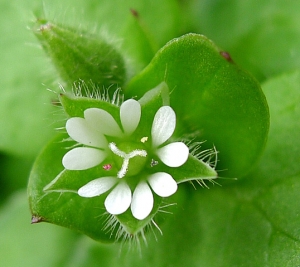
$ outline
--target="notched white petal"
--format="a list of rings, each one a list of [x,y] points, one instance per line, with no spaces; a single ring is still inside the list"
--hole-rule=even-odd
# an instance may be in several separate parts
[[[78,195],[82,197],[88,197],[86,198],[98,196],[108,191],[109,190],[116,184],[117,180],[115,177],[103,177],[91,181],[83,186],[78,190]]]
[[[153,174],[148,177],[148,181],[151,187],[156,194],[162,197],[167,197],[172,195],[176,192],[178,187],[176,182],[170,174],[162,172],[158,172],[158,173]]]
[[[74,140],[82,144],[96,147],[103,148],[107,146],[107,142],[106,139],[102,133],[98,131],[91,127],[85,119],[77,117],[73,117],[73,118],[68,119],[66,125],[66,129],[70,137]]]
[[[178,167],[182,165],[187,161],[189,153],[189,150],[187,146],[182,142],[175,142],[167,145],[157,150],[156,153],[163,163],[170,167]]]
[[[106,209],[110,214],[117,215],[123,213],[129,208],[131,201],[131,191],[128,185],[124,182],[120,182],[109,194],[106,199],[104,204],[105,204]]]
[[[141,115],[141,107],[139,102],[133,99],[129,99],[122,104],[120,108],[120,116],[122,125],[126,134],[129,135],[133,133],[136,129],[139,123]]]
[[[153,207],[153,201],[154,203],[153,196],[151,190],[146,182],[143,181],[138,184],[133,194],[133,196],[131,206],[131,210],[133,215],[136,219],[141,220],[145,219],[151,212]]]
[[[67,152],[64,156],[62,160],[62,163],[65,168],[69,170],[83,170],[91,168],[98,165],[99,164],[106,158],[106,152],[97,149],[84,147],[77,147]]]
[[[106,111],[102,109],[94,108],[89,108],[84,111],[84,116],[89,125],[93,128],[102,133],[106,135],[113,136],[122,136],[122,132],[119,126],[111,114]]]
[[[152,143],[154,147],[156,147],[160,145],[170,138],[174,132],[176,124],[176,116],[174,111],[171,107],[167,106],[163,106],[156,112],[153,123],[151,132],[152,138]]]

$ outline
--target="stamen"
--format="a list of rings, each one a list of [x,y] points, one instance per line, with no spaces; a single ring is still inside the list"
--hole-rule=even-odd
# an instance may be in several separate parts
[[[153,167],[157,165],[158,165],[158,161],[154,160],[155,159],[151,159],[151,161],[150,166]]]
[[[108,171],[109,170],[113,167],[112,166],[111,164],[105,164],[104,166],[103,164],[103,169]]]
[[[140,141],[143,143],[145,143],[148,139],[148,137],[142,137]]]

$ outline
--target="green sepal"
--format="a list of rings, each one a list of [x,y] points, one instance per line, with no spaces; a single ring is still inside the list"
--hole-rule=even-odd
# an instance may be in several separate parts
[[[133,78],[124,90],[126,97],[142,95],[164,79],[170,90],[170,105],[175,110],[178,122],[176,131],[185,134],[198,133],[197,141],[208,141],[203,144],[203,148],[207,149],[215,146],[219,152],[219,159],[217,168],[224,170],[223,176],[240,177],[246,174],[257,162],[265,146],[269,127],[269,117],[268,106],[264,95],[257,81],[250,75],[242,70],[231,61],[224,57],[221,50],[206,37],[196,34],[188,34],[172,40],[159,50],[148,66],[139,74]]]
[[[154,202],[152,211],[151,212],[146,218],[142,220],[138,220],[132,216],[131,210],[129,209],[125,212],[119,215],[115,216],[118,220],[124,229],[126,229],[126,232],[132,235],[137,235],[135,234],[143,233],[148,230],[146,226],[151,224],[151,223],[158,211],[162,203],[163,198],[159,196],[154,193],[153,194]],[[122,233],[120,234],[124,234],[124,232]]]
[[[116,166],[112,166],[109,172],[104,169],[103,170],[103,166],[112,162],[111,158],[107,157],[101,164],[95,167],[84,170],[69,170],[65,169],[58,173],[54,179],[49,183],[44,186],[43,191],[47,193],[54,192],[62,193],[67,192],[72,192],[77,194],[78,189],[92,180],[102,177],[115,176],[111,174],[117,172]],[[65,151],[67,152],[67,147]]]
[[[85,82],[87,90],[81,93],[88,96],[94,94],[97,89],[108,88],[115,89],[125,83],[126,79],[126,73],[125,62],[122,56],[119,52],[114,44],[102,37],[61,25],[55,24],[46,20],[38,19],[34,28],[34,32],[41,43],[44,49],[52,60],[62,79],[66,82],[69,87],[73,86],[74,82],[78,81]]]
[[[175,179],[178,184],[181,183],[188,181],[192,181],[211,180],[215,179],[219,176],[218,175],[215,169],[207,163],[199,159],[192,155],[189,155],[188,160],[182,166],[175,168],[173,168],[165,166],[161,168],[163,172],[164,171],[168,173]]]
[[[157,109],[162,106],[168,105],[170,104],[169,89],[168,85],[164,82],[162,82],[157,85],[157,86],[150,90],[145,93],[139,100],[141,106],[144,106],[150,103],[155,103],[157,107]]]
[[[97,108],[102,109],[108,112],[116,119],[119,115],[119,107],[107,101],[99,99],[95,99],[84,97],[78,97],[67,94],[60,94],[59,99],[65,111],[69,117],[84,117],[84,111],[89,108]]]

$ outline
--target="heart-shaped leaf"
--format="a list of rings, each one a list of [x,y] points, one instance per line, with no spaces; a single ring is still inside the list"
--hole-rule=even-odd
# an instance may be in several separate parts
[[[252,76],[243,71],[228,59],[227,54],[222,53],[212,42],[202,35],[192,34],[187,35],[171,41],[159,51],[151,62],[141,73],[134,77],[125,89],[125,95],[130,96],[140,96],[160,82],[165,81],[170,89],[170,103],[178,117],[179,133],[192,134],[200,141],[207,140],[203,147],[210,148],[215,145],[219,153],[219,163],[217,169],[222,170],[222,176],[235,176],[239,177],[247,173],[257,161],[262,152],[266,142],[269,124],[269,116],[267,103],[259,85]]]

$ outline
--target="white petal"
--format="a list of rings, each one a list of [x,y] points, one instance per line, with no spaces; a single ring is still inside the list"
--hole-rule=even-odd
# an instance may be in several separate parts
[[[117,178],[113,177],[103,177],[91,181],[80,188],[78,191],[79,196],[84,197],[93,197],[98,196],[106,192],[114,186],[118,180]]]
[[[148,181],[154,192],[158,195],[162,197],[166,197],[170,196],[176,192],[178,187],[176,182],[173,178],[172,176],[167,173],[162,172],[158,172],[148,177]]]
[[[84,116],[86,120],[89,124],[90,126],[106,135],[113,136],[122,136],[122,132],[120,128],[115,120],[110,113],[102,109],[94,108],[90,108],[86,110],[85,109]]]
[[[129,187],[126,183],[127,182],[120,182],[110,193],[107,197],[104,204],[105,204],[106,209],[110,214],[117,215],[123,213],[129,208],[131,201],[131,191]]]
[[[66,124],[66,129],[70,137],[74,140],[78,142],[89,146],[93,146],[101,148],[103,148],[107,146],[107,142],[104,136],[101,132],[97,131],[93,128],[89,126],[88,122],[85,119],[77,117],[74,117],[69,119]]]
[[[157,150],[156,153],[163,163],[170,167],[178,167],[182,165],[187,161],[189,153],[189,149],[188,148],[184,143],[180,142],[176,142],[169,144]]]
[[[131,210],[134,217],[139,220],[143,220],[144,219],[150,214],[153,207],[153,201],[154,203],[153,196],[151,190],[146,182],[140,182],[137,186],[133,194],[133,197],[131,205]]]
[[[126,134],[129,135],[135,131],[139,123],[141,115],[141,107],[139,102],[135,100],[131,99],[129,99],[122,104],[120,108],[120,116],[123,128]]]
[[[163,106],[156,112],[153,123],[151,132],[152,136],[152,143],[154,147],[156,147],[160,145],[170,138],[172,135],[175,129],[176,123],[176,117],[175,113],[171,107],[167,106]]]
[[[64,156],[62,160],[62,163],[65,168],[69,170],[83,170],[91,168],[101,163],[106,157],[106,152],[97,149],[84,147],[79,147],[71,150],[67,152]]]

